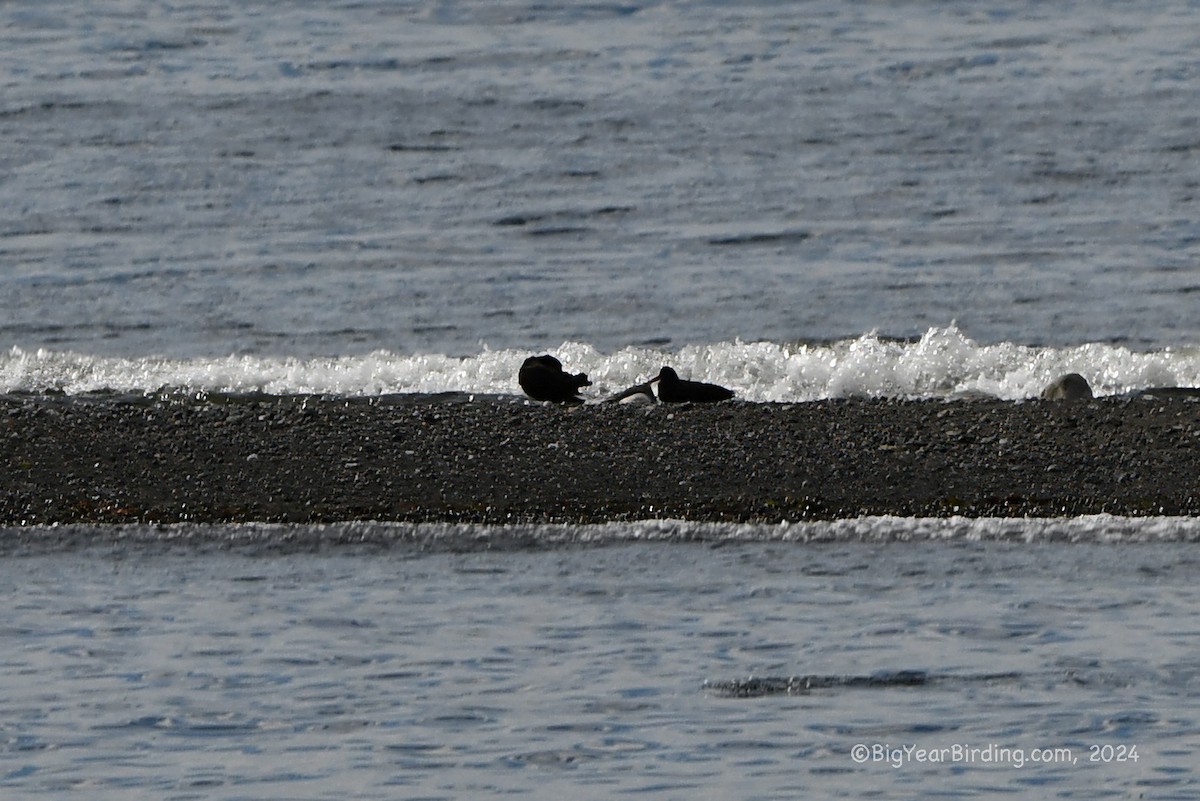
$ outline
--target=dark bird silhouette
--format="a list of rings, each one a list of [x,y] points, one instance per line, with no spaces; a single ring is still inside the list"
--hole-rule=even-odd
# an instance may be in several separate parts
[[[547,354],[526,358],[519,371],[518,381],[524,392],[534,400],[568,403],[582,403],[582,399],[577,395],[580,388],[592,384],[585,373],[573,374],[564,372],[561,362],[553,356]]]
[[[713,384],[680,379],[672,368],[664,366],[657,377],[646,383],[658,382],[658,399],[665,403],[702,402],[716,402],[730,399],[735,395],[732,390]]]
[[[632,399],[640,400],[642,402],[655,403],[655,396],[651,386],[651,382],[648,381],[631,387],[616,395],[609,398],[604,401],[606,403],[620,403]]]

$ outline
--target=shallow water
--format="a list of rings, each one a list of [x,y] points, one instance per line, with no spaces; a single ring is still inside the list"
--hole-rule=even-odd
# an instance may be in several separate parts
[[[1188,542],[1065,543],[1046,541],[738,542],[651,542],[460,553],[345,543],[286,552],[113,541],[9,555],[0,565],[0,588],[12,602],[0,638],[0,787],[11,798],[56,797],[75,790],[97,798],[464,798],[516,793],[533,798],[633,795],[656,798],[928,797],[934,793],[983,798],[1020,793],[1093,798],[1200,798],[1193,771],[1200,739],[1194,619],[1200,563]],[[980,748],[960,762],[903,761],[906,746],[929,749]],[[1033,764],[1032,749],[1067,748],[1073,763]],[[884,760],[853,761],[856,743]],[[920,671],[925,683],[912,684],[899,671]]]

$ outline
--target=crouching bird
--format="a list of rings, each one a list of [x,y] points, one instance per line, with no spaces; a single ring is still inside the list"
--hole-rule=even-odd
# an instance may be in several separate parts
[[[658,398],[663,403],[706,402],[717,402],[730,399],[735,396],[733,390],[714,384],[680,379],[671,367],[663,366],[658,375],[647,383],[658,382]]]
[[[551,355],[531,356],[524,361],[518,373],[518,382],[525,393],[534,400],[567,403],[583,403],[578,394],[580,388],[591,384],[586,374],[580,373],[573,375],[565,372],[560,361]]]

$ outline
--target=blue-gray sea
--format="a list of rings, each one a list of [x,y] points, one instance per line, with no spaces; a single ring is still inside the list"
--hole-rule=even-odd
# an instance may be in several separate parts
[[[746,401],[800,401],[849,395],[939,397],[984,392],[1019,402],[1065,371],[1082,372],[1101,395],[1200,380],[1200,3],[932,0],[769,2],[255,1],[9,0],[0,10],[0,393],[202,390],[339,394],[512,392],[523,355],[550,351],[593,376],[597,394],[644,380],[668,362],[688,376],[727,383]],[[1198,798],[1197,520],[923,521],[897,519],[835,522],[809,530],[634,523],[579,530],[348,529],[346,537],[310,528],[2,530],[0,544],[0,796],[169,799],[772,798],[952,797]]]
[[[896,520],[867,538],[790,541],[710,530],[707,541],[612,539],[542,548],[417,544],[288,548],[223,544],[216,530],[199,542],[107,541],[79,549],[36,548],[0,561],[0,589],[8,604],[0,630],[0,790],[5,798],[305,799],[646,798],[660,799],[977,798],[1195,799],[1200,796],[1200,669],[1196,662],[1200,567],[1193,523],[1190,540],[1118,542],[982,537],[895,539],[906,523]]]

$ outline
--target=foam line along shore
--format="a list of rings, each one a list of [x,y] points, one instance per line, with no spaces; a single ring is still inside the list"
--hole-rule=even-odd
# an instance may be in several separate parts
[[[787,403],[856,396],[941,398],[984,394],[1013,401],[1038,396],[1050,382],[1073,372],[1086,378],[1097,395],[1118,395],[1161,386],[1200,387],[1200,347],[1186,344],[1141,351],[1119,344],[1091,342],[1069,346],[1036,346],[1010,342],[980,343],[953,326],[929,329],[918,339],[900,340],[871,333],[825,342],[796,343],[726,341],[685,345],[679,348],[628,346],[610,352],[585,342],[566,342],[545,348],[573,374],[586,373],[592,385],[580,388],[585,400],[600,399],[653,377],[667,364],[684,377],[734,388],[738,399]],[[490,350],[457,356],[436,352],[403,353],[384,350],[319,357],[233,355],[180,358],[157,356],[104,356],[92,353],[14,347],[0,353],[0,393],[64,393],[70,395],[111,392],[146,394],[169,388],[211,393],[318,394],[368,398],[386,394],[508,394],[520,391],[516,380],[521,365],[535,350]]]
[[[582,523],[664,518],[704,521],[825,520],[869,515],[952,516],[1200,515],[1200,405],[1186,397],[1099,398],[1088,402],[848,399],[789,404],[732,402],[708,406],[540,405],[512,397],[389,404],[310,396],[257,396],[236,402],[106,399],[32,395],[0,397],[0,463],[7,465],[0,502],[0,525],[148,522],[321,522],[355,520]]]

